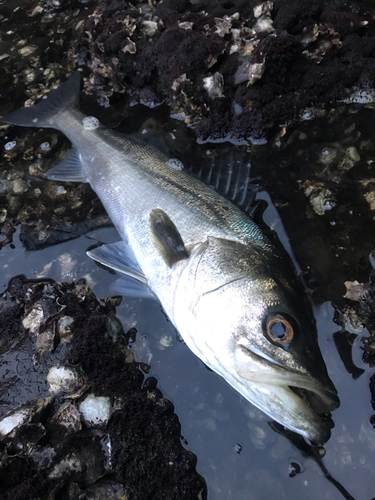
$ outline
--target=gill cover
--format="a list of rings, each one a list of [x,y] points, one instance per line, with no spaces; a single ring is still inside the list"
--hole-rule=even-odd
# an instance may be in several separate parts
[[[207,241],[196,246],[192,251],[177,288],[175,304],[175,320],[177,327],[186,332],[185,324],[191,324],[192,333],[189,346],[202,360],[228,380],[232,378],[235,382],[229,382],[240,392],[245,393],[238,388],[245,383],[283,388],[284,393],[288,387],[295,387],[310,391],[320,405],[320,411],[330,411],[339,405],[336,391],[329,377],[317,343],[317,335],[311,310],[302,298],[304,294],[290,272],[276,252],[235,241],[209,237]],[[253,403],[272,416],[268,408],[250,399]]]

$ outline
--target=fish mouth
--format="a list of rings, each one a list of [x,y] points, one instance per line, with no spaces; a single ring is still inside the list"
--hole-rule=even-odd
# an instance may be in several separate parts
[[[320,415],[327,414],[336,409],[339,405],[339,401],[337,395],[330,391],[325,393],[323,397],[321,396],[321,392],[317,393],[302,387],[292,386],[288,386],[293,392],[307,404],[310,405],[315,412]]]
[[[258,349],[251,346],[245,345],[240,341],[237,345],[241,351],[241,354],[245,356],[243,369],[241,369],[241,362],[237,364],[239,373],[247,379],[261,383],[284,386],[289,388],[306,403],[310,405],[317,413],[324,413],[331,412],[339,406],[339,400],[336,391],[331,389],[327,386],[332,384],[330,380],[325,383],[325,381],[320,382],[316,377],[307,373],[302,373],[284,365],[280,362],[275,360]],[[264,368],[254,373],[249,374],[247,371],[247,362],[249,357],[252,358],[256,357],[258,361],[262,362]]]
[[[330,380],[325,381],[324,374],[320,380],[308,373],[304,373],[290,368],[275,360],[256,348],[239,342],[236,351],[236,369],[238,374],[245,379],[258,387],[263,388],[263,392],[269,392],[269,398],[273,398],[279,404],[280,414],[285,413],[285,419],[275,417],[274,412],[275,403],[268,405],[273,411],[262,408],[267,414],[287,427],[303,435],[308,442],[321,444],[327,441],[330,435],[330,427],[327,423],[327,415],[339,406],[339,399]],[[249,370],[249,364],[254,364],[257,369]],[[301,423],[305,420],[306,424]]]

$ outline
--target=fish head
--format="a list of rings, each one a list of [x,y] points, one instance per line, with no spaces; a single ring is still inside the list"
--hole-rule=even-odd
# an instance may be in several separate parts
[[[271,246],[262,250],[237,242],[215,238],[210,238],[193,251],[182,277],[182,288],[176,292],[176,324],[190,348],[211,368],[222,376],[252,403],[284,426],[300,434],[309,442],[322,444],[329,438],[330,428],[319,415],[330,412],[339,405],[336,389],[329,377],[318,344],[315,323],[311,309],[303,291],[285,262]]]

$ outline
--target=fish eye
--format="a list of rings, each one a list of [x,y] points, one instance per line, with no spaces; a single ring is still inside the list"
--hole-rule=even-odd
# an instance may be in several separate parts
[[[289,321],[283,315],[276,314],[268,317],[266,326],[267,330],[267,334],[270,339],[274,342],[283,344],[291,342],[294,336],[294,331],[293,327]]]

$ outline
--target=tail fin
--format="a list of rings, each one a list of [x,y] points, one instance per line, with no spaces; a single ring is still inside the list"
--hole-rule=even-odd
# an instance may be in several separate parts
[[[22,126],[38,127],[55,128],[54,119],[55,115],[62,109],[74,104],[78,101],[78,97],[81,81],[81,74],[77,69],[69,78],[66,82],[57,89],[53,91],[45,98],[35,105],[17,110],[7,115],[2,121],[10,124]]]

